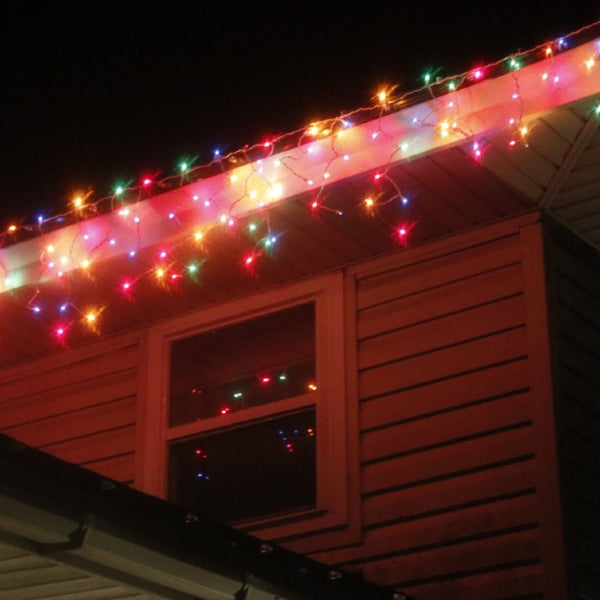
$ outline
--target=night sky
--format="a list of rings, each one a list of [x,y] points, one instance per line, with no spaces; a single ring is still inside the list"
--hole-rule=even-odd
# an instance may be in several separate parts
[[[395,84],[404,92],[421,86],[420,76],[429,69],[445,76],[465,71],[475,65],[490,62],[549,41],[600,19],[600,6],[597,1],[564,3],[558,11],[543,3],[512,2],[508,3],[363,2],[359,11],[345,4],[278,3],[273,11],[258,1],[239,7],[225,3],[173,2],[131,9],[131,3],[106,4],[83,2],[76,6],[54,2],[38,8],[29,3],[4,5],[0,22],[2,86],[1,120],[2,148],[0,195],[0,229],[11,223],[33,223],[39,213],[47,217],[63,211],[75,189],[92,187],[96,198],[106,196],[117,182],[137,181],[144,173],[174,174],[181,158],[195,158],[195,165],[209,162],[216,147],[224,153],[309,124],[312,120],[333,117],[368,104],[379,84]]]

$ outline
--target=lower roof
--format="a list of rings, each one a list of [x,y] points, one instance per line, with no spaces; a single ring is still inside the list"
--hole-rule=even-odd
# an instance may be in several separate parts
[[[122,600],[172,599],[177,600],[287,600],[323,599],[332,600],[399,600],[406,597],[401,593],[367,582],[356,575],[338,570],[201,516],[191,514],[165,501],[147,495],[78,466],[68,463],[0,434],[0,597],[12,600]]]

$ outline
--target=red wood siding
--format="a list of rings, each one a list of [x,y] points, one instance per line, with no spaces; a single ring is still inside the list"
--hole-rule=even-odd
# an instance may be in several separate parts
[[[600,599],[600,596],[600,442],[600,258],[597,251],[555,225],[548,236],[549,274],[553,293],[552,320],[556,367],[555,372],[559,446],[568,561],[572,598]]]
[[[286,521],[286,531],[273,541],[327,563],[362,572],[368,580],[402,589],[419,600],[564,598],[563,556],[542,236],[536,212],[351,265],[344,270],[344,329],[347,341],[329,349],[345,374],[347,434],[335,432],[324,442],[348,453],[350,467],[346,475],[348,491],[346,521],[327,526],[307,526],[308,518]],[[151,347],[139,346],[137,336],[126,336],[4,371],[0,376],[0,431],[123,481],[133,482],[146,491],[155,462],[134,459],[163,441],[148,433],[138,396],[143,397]],[[598,389],[597,345],[563,336],[564,376],[570,390]],[[575,441],[569,445],[571,457],[582,456],[568,476],[582,485],[592,483],[590,461],[600,460],[597,444],[584,427],[596,425],[584,415],[597,409],[581,402]],[[572,498],[582,514],[598,515],[597,497],[584,498],[582,492]],[[580,314],[568,320],[583,335],[590,325]],[[572,344],[584,346],[576,365],[569,365]],[[585,549],[595,541],[595,533],[586,533],[575,542]],[[598,313],[589,322],[599,330]],[[596,307],[600,300],[598,293],[588,304]]]
[[[419,599],[559,597],[544,594],[546,553],[542,547],[547,536],[540,522],[543,503],[539,471],[547,467],[538,460],[540,439],[548,437],[536,429],[534,402],[539,392],[533,384],[531,338],[539,324],[530,319],[529,283],[525,274],[533,266],[524,260],[530,244],[516,223],[511,227],[494,227],[423,248],[363,264],[355,270],[358,380],[360,415],[360,478],[362,543],[313,553],[316,558],[364,573],[365,578],[401,589]],[[308,550],[310,545],[297,542],[291,546]],[[542,261],[532,263],[543,276]]]
[[[139,352],[136,340],[122,338],[117,341],[101,344],[85,351],[69,351],[64,354],[11,369],[3,373],[0,382],[0,430],[4,433],[55,455],[65,460],[85,466],[116,480],[129,483],[133,483]]]

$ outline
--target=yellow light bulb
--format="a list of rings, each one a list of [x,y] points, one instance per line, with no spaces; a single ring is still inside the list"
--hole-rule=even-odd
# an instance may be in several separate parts
[[[271,188],[270,195],[272,199],[276,199],[280,198],[283,194],[283,189],[281,185],[280,184],[276,184]]]

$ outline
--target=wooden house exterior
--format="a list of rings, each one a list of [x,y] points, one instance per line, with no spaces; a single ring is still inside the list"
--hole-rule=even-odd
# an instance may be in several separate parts
[[[357,212],[342,226],[339,207],[368,188],[356,173],[342,173],[328,191],[333,209],[316,218],[307,207],[308,192],[288,194],[270,210],[271,227],[283,232],[279,258],[262,257],[255,273],[244,277],[228,258],[241,244],[227,232],[217,232],[200,285],[173,292],[145,292],[133,303],[119,300],[104,335],[89,334],[65,348],[42,340],[39,322],[21,326],[32,310],[22,310],[13,296],[6,303],[9,319],[2,323],[3,367],[0,371],[0,432],[149,494],[177,501],[178,489],[171,481],[179,445],[231,434],[227,444],[256,424],[304,414],[316,441],[312,489],[299,504],[260,514],[260,509],[228,519],[241,530],[420,599],[526,599],[600,598],[600,446],[600,134],[598,112],[600,74],[580,68],[581,59],[599,46],[594,39],[554,57],[560,67],[578,69],[575,97],[554,96],[531,111],[529,142],[513,153],[506,128],[492,128],[477,105],[471,113],[482,120],[487,147],[481,162],[469,157],[473,138],[434,142],[410,159],[376,160],[368,169],[369,187],[385,165],[385,178],[415,192],[405,227],[412,238],[394,246],[385,220]],[[253,355],[250,369],[273,366],[282,355],[291,363],[309,347],[315,385],[273,401],[260,400],[242,410],[220,406],[199,418],[194,398],[180,410],[172,407],[177,380],[190,393],[198,392],[175,365],[194,360],[195,345],[174,349],[183,340],[219,335],[230,327],[236,342],[220,341],[230,359],[207,360],[206,372],[219,380],[238,377],[243,356]],[[110,274],[126,259],[110,256],[94,279],[83,278],[72,286],[87,299],[114,292]],[[281,314],[283,319],[274,334],[262,338],[237,327]],[[467,87],[472,103],[511,79],[505,75]],[[537,79],[548,66],[543,59],[527,67]],[[252,482],[232,493],[243,505]],[[312,306],[298,328],[294,309]],[[398,208],[381,201],[378,217]],[[276,494],[268,477],[259,484],[269,494]],[[429,100],[399,111],[423,109]],[[165,194],[169,202],[186,185]],[[252,441],[234,451],[248,454]]]

